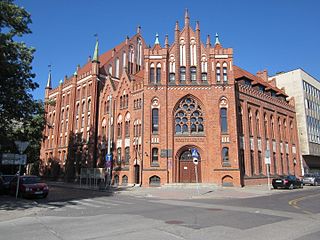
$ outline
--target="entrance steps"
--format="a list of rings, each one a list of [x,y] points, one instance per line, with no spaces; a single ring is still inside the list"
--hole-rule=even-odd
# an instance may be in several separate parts
[[[165,188],[182,188],[180,189],[189,188],[198,188],[196,187],[203,188],[215,188],[219,186],[217,184],[209,183],[178,183],[168,183],[170,184],[165,184],[160,187]]]

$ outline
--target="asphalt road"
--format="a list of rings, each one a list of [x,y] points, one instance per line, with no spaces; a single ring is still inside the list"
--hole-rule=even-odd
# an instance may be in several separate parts
[[[16,201],[13,197],[0,196],[0,239],[61,239],[69,240],[76,239],[96,240],[105,239],[167,239],[279,239],[316,240],[320,239],[320,210],[319,205],[320,187],[309,187],[303,190],[284,191],[279,194],[274,194],[260,197],[240,199],[187,199],[183,200],[169,199],[161,199],[117,193],[98,192],[87,190],[52,187],[48,199],[34,199],[30,200],[20,199]]]

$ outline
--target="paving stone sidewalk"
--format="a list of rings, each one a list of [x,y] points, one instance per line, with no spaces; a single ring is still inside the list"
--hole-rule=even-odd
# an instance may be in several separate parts
[[[206,199],[243,198],[249,198],[261,196],[266,196],[286,192],[289,190],[275,190],[273,189],[269,190],[267,185],[247,186],[242,188],[236,187],[224,187],[212,185],[211,187],[206,185],[197,187],[196,185],[188,186],[172,186],[168,187],[164,186],[160,187],[149,187],[127,186],[112,187],[111,189],[101,189],[89,187],[84,185],[80,186],[81,185],[73,183],[55,182],[48,182],[49,185],[53,186],[57,186],[69,188],[75,188],[79,189],[110,192],[111,191],[116,194],[146,198],[174,199]],[[297,189],[293,191],[300,191],[304,189]]]

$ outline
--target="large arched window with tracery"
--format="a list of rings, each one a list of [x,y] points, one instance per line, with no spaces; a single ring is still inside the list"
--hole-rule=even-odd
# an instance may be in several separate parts
[[[200,134],[204,133],[204,122],[203,113],[200,105],[194,99],[190,97],[186,97],[180,102],[176,111],[175,112],[175,133],[178,134],[187,134],[185,135],[194,134]]]

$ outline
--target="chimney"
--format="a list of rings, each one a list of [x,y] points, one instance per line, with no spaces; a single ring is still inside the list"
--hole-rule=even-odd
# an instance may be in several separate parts
[[[256,75],[258,77],[262,79],[266,82],[268,82],[268,73],[266,69],[262,71],[258,71]]]

